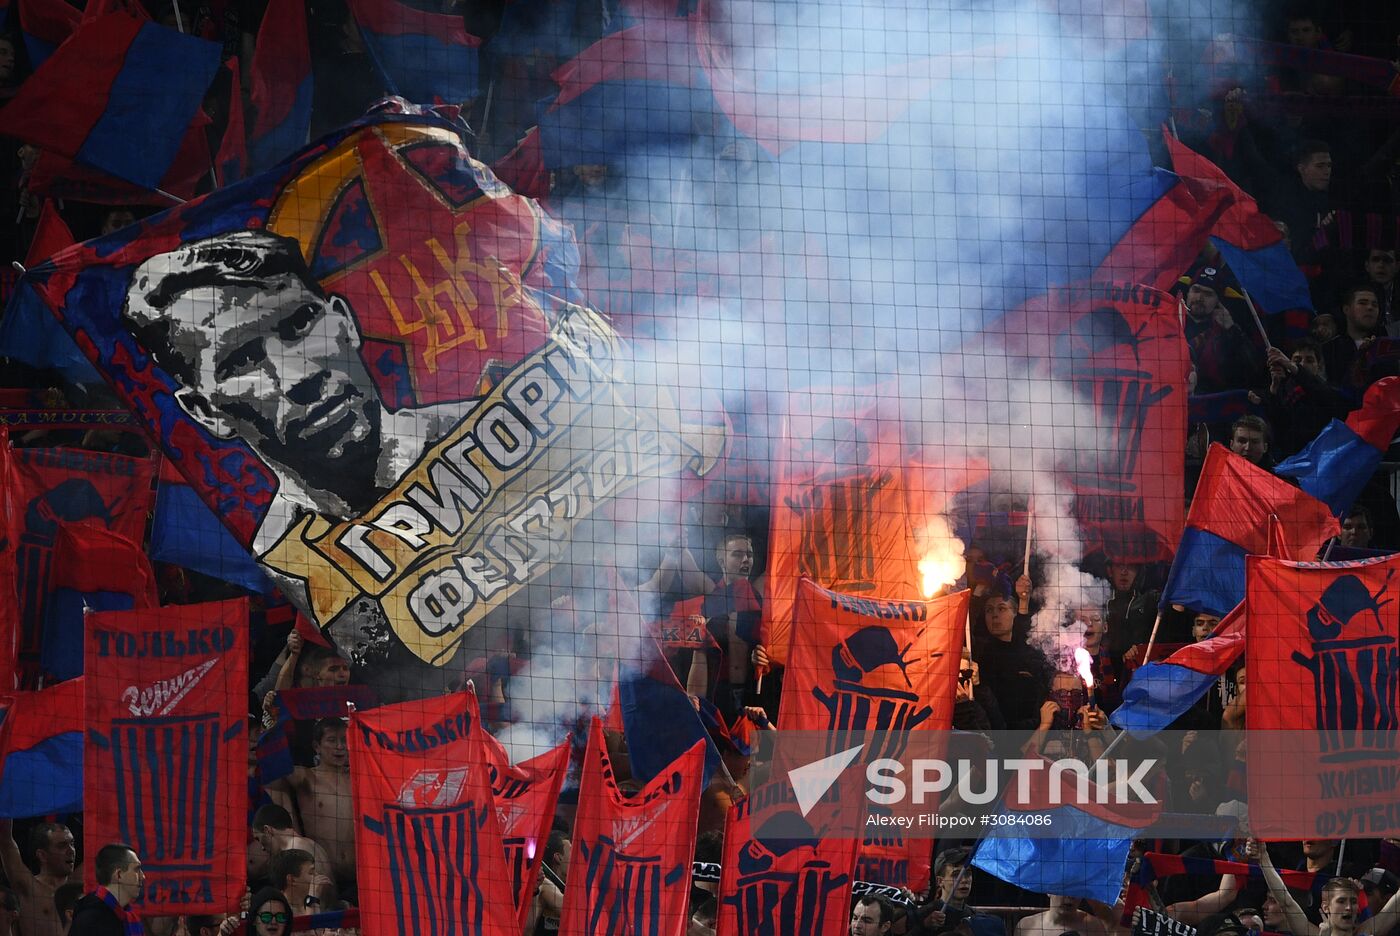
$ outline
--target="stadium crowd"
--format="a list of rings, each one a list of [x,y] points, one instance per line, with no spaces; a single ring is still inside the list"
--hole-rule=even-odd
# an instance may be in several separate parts
[[[1219,254],[1201,255],[1179,283],[1193,372],[1193,424],[1186,458],[1198,469],[1210,440],[1265,468],[1305,447],[1333,418],[1345,418],[1373,382],[1400,373],[1400,306],[1396,294],[1400,193],[1400,122],[1376,102],[1395,101],[1338,77],[1277,67],[1260,88],[1212,88],[1208,99],[1176,108],[1174,127],[1184,141],[1222,166],[1277,223],[1310,286],[1315,313],[1270,317],[1265,339]],[[354,926],[316,915],[355,906],[357,883],[346,724],[334,718],[299,725],[293,733],[294,770],[264,783],[256,759],[257,736],[278,726],[277,694],[285,689],[347,685],[362,676],[336,648],[313,643],[267,596],[255,596],[248,889],[240,914],[145,919],[145,932],[197,936],[241,932],[278,936],[311,921],[321,933],[349,932]],[[961,586],[971,588],[971,653],[959,681],[952,725],[964,731],[1103,729],[1133,669],[1180,646],[1209,638],[1220,618],[1173,607],[1156,619],[1166,564],[1139,564],[1102,554],[1084,557],[1084,567],[1109,586],[1106,606],[1078,610],[1098,685],[1092,702],[1078,676],[1062,672],[1027,640],[1043,583],[1039,566],[971,532]],[[717,861],[727,808],[744,793],[751,734],[777,725],[780,684],[762,644],[755,626],[766,590],[767,510],[716,493],[686,516],[686,532],[659,554],[643,589],[665,618],[676,604],[701,599],[708,636],[703,649],[678,649],[669,657],[682,686],[718,711],[730,729],[716,734],[730,766],[703,794],[696,860]],[[1147,851],[1262,864],[1259,876],[1179,875],[1154,882],[1151,905],[1203,935],[1387,933],[1393,927],[1400,840],[1276,843],[1270,852],[1242,832],[1230,840],[1139,842],[1133,861]],[[81,816],[32,818],[0,825],[0,936],[129,933],[140,925],[128,908],[141,894],[141,856],[120,843],[83,841]],[[850,933],[948,933],[960,936],[1107,936],[1129,930],[1119,907],[1024,891],[970,868],[970,840],[929,843],[934,872],[930,890],[898,901],[862,897],[851,910]],[[609,3],[452,4],[470,33],[486,37],[481,68],[494,96],[463,103],[467,125],[488,127],[477,140],[484,162],[498,161],[526,136],[553,70],[603,35],[616,12]],[[1192,733],[1166,786],[1174,811],[1236,815],[1244,796],[1239,763],[1203,734],[1243,729],[1247,675],[1239,663],[1175,727]],[[316,88],[311,137],[351,120],[385,92],[344,4],[314,0],[308,20]],[[1307,50],[1330,50],[1388,60],[1400,56],[1400,15],[1391,5],[1334,3],[1271,12],[1266,38]],[[22,262],[36,233],[45,197],[30,186],[36,149],[0,139],[0,260]],[[18,409],[116,409],[111,391],[11,360],[2,369],[8,403]],[[473,683],[492,729],[508,728],[531,646],[518,638],[469,663],[454,685]],[[1400,523],[1388,470],[1381,470],[1344,522],[1337,546],[1358,555],[1400,548]],[[185,0],[179,26],[221,43],[229,55],[250,51],[262,12],[258,3]],[[567,787],[527,933],[556,933],[571,851]],[[114,232],[159,209],[157,205],[68,200],[56,206],[77,240]],[[58,429],[27,430],[11,439],[15,446],[143,453],[146,443],[131,433]],[[189,603],[245,594],[234,586],[172,564],[158,563],[162,602]],[[0,37],[0,94],[11,97],[32,71],[17,19],[13,14]],[[552,173],[543,199],[606,185],[609,166],[588,164]],[[566,30],[551,42],[492,44],[494,32],[520,28],[518,6]],[[695,881],[690,933],[714,933],[717,884]],[[576,229],[586,262],[609,263],[607,220]],[[216,149],[230,94],[246,92],[223,83],[206,100],[211,148]],[[1274,866],[1313,873],[1310,889],[1286,888]],[[158,22],[176,24],[173,5],[148,10]],[[7,302],[16,278],[6,262],[0,287]],[[100,888],[89,894],[81,881],[86,863]]]

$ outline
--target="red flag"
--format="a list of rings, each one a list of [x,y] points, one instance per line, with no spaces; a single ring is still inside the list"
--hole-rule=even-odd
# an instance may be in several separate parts
[[[1348,415],[1345,423],[1359,437],[1375,448],[1383,452],[1388,449],[1400,428],[1400,377],[1385,377],[1373,384],[1365,391],[1362,406]]]
[[[89,842],[128,842],[142,859],[147,883],[137,911],[148,917],[184,913],[222,913],[236,910],[246,873],[247,765],[249,742],[245,732],[248,689],[248,608],[246,598],[231,601],[89,615],[85,665],[88,738],[84,758],[86,834]],[[88,863],[86,886],[96,885]]]
[[[1133,282],[1077,283],[1029,301],[986,331],[989,347],[1031,363],[1033,378],[1061,381],[1075,389],[1082,412],[1093,414],[1093,422],[1082,429],[1097,433],[1098,441],[1073,455],[1065,479],[1076,496],[1071,509],[1087,536],[1086,552],[1101,551],[1109,558],[1132,563],[1170,561],[1183,528],[1184,451],[1187,422],[1187,379],[1191,365],[1178,314],[1179,300],[1168,294]]]
[[[535,892],[545,852],[545,845],[552,826],[559,792],[568,769],[571,750],[571,739],[567,738],[552,750],[517,765],[511,765],[505,748],[491,735],[482,733],[489,759],[492,787],[504,845],[506,862],[512,876],[516,912],[520,927],[524,927]]]
[[[103,528],[133,542],[142,543],[152,502],[152,480],[156,469],[152,460],[76,449],[16,449],[10,454],[6,488],[8,535],[14,544],[19,603],[19,646],[21,655],[38,654],[44,609],[51,585],[53,547],[60,527],[76,525]]]
[[[24,266],[29,267],[34,266],[75,243],[72,233],[59,213],[53,199],[46,199],[40,213],[35,233],[25,257]]]
[[[1256,201],[1238,186],[1213,162],[1188,148],[1170,133],[1163,133],[1164,140],[1171,157],[1172,165],[1180,180],[1180,185],[1191,190],[1201,205],[1220,203],[1220,211],[1210,233],[1245,250],[1267,247],[1279,242],[1281,234],[1272,220],[1260,212]]]
[[[572,839],[573,846],[560,925],[560,936],[621,936],[640,933],[649,936],[683,936],[687,930],[692,857],[696,835],[705,743],[698,742],[637,793],[625,798],[618,788],[606,750],[601,722],[595,718],[591,724]]]
[[[761,638],[771,660],[785,666],[799,578],[806,577],[835,590],[893,598],[917,598],[922,596],[904,489],[896,414],[878,412],[876,403],[843,406],[841,395],[811,394],[812,410],[792,410],[786,419],[778,457],[780,468],[770,520],[769,572]]]
[[[1321,565],[1250,556],[1247,560],[1249,635],[1246,648],[1248,687],[1246,726],[1251,734],[1248,767],[1251,831],[1263,837],[1342,833],[1377,834],[1391,827],[1395,804],[1394,783],[1379,779],[1394,772],[1400,726],[1400,626],[1397,620],[1400,557]]]
[[[746,798],[732,807],[726,820],[716,936],[750,936],[757,933],[835,934],[846,931],[859,842],[855,839],[829,838],[812,829],[795,806],[790,810],[770,815],[758,829],[751,828],[750,800]]]
[[[515,193],[542,200],[549,195],[551,187],[551,175],[544,163],[538,127],[532,127],[514,148],[491,165],[491,170],[496,177],[507,184]]]
[[[476,936],[502,936],[517,931],[512,902],[505,899],[513,887],[506,863],[497,811],[494,805],[477,701],[471,692],[451,694],[352,714],[349,742],[356,824],[356,850],[364,931],[371,933],[458,933]]]
[[[945,731],[951,728],[953,703],[970,592],[965,590],[930,601],[889,601],[833,592],[805,579],[800,583],[791,655],[783,688],[780,729],[827,732],[829,755],[852,747],[852,736],[868,732],[890,732],[883,736],[888,744],[902,743],[907,730]],[[892,841],[863,849],[861,879],[919,890],[927,884],[929,850]],[[870,757],[897,757],[900,750],[890,749]]]
[[[118,534],[93,527],[60,527],[55,546],[55,570],[52,581],[54,588],[66,587],[81,592],[120,592],[132,596],[136,608],[154,608],[160,606],[154,571],[139,545]]]
[[[140,546],[117,534],[87,526],[60,527],[53,553],[54,570],[43,628],[41,662],[46,682],[71,679],[84,673],[85,615],[91,610],[124,610],[159,607],[159,600],[154,570]]]

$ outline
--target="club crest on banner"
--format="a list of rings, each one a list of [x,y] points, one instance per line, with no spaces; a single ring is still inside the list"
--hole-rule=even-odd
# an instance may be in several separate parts
[[[306,613],[360,654],[388,650],[388,633],[425,662],[444,663],[470,629],[557,563],[568,551],[574,528],[609,502],[652,479],[709,472],[724,451],[722,427],[681,411],[669,388],[632,381],[629,354],[605,317],[569,301],[578,256],[570,234],[529,199],[514,194],[469,155],[457,131],[418,117],[368,118],[240,188],[247,200],[231,205],[222,191],[156,217],[117,244],[77,245],[35,275],[35,287],[141,418],[191,485]]]

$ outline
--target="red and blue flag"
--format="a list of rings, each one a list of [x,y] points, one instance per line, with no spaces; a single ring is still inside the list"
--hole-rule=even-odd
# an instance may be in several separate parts
[[[482,39],[467,32],[461,16],[426,12],[388,0],[350,0],[350,6],[366,47],[391,92],[418,104],[460,104],[474,97],[478,89],[479,51]]]
[[[1170,134],[1165,138],[1180,184],[1198,190],[1204,202],[1218,196],[1222,208],[1211,230],[1211,240],[1240,284],[1264,313],[1280,313],[1292,310],[1312,310],[1312,304],[1307,279],[1294,261],[1285,238],[1270,218],[1260,212],[1256,202],[1211,161],[1191,150]]]
[[[38,69],[78,27],[82,15],[80,10],[63,0],[18,0],[17,5],[22,37],[32,68]]]
[[[0,115],[0,130],[55,154],[66,157],[146,188],[157,188],[176,155],[219,66],[219,45],[120,13],[112,13],[84,23],[24,85]]]
[[[0,818],[22,818],[80,811],[83,806],[83,741],[85,680],[80,678],[62,682],[44,690],[18,693],[9,698],[0,727]]]
[[[1146,736],[1166,729],[1200,700],[1212,686],[1244,653],[1246,618],[1242,604],[1230,612],[1221,622],[1214,635],[1206,640],[1183,647],[1164,661],[1147,663],[1136,670],[1124,690],[1122,703],[1109,717],[1115,727]]]
[[[101,379],[91,364],[31,288],[17,288],[12,294],[0,323],[0,355],[23,362],[37,368],[54,370],[72,382],[82,384],[100,383]],[[46,199],[38,220],[35,235],[26,254],[24,265],[30,268],[74,243],[74,238],[52,199]]]
[[[1279,536],[1275,548],[1285,550],[1287,557],[1312,559],[1327,539],[1340,533],[1339,525],[1325,503],[1217,444],[1210,447],[1187,518],[1185,529],[1161,599],[1162,605],[1174,604],[1223,616],[1245,599],[1245,556],[1271,554],[1271,536]]]
[[[1334,419],[1300,452],[1279,463],[1274,469],[1277,475],[1294,479],[1304,491],[1326,504],[1336,516],[1341,517],[1348,512],[1364,487],[1375,473],[1400,426],[1400,377],[1387,377],[1376,382],[1366,390],[1361,407],[1349,414],[1345,422]]]
[[[550,75],[561,90],[538,120],[538,139],[546,168],[557,169],[575,165],[612,164],[631,154],[652,150],[692,137],[698,124],[713,118],[717,108],[697,52],[695,33],[701,28],[698,14],[687,17],[646,17],[635,25],[606,36],[557,69]]]
[[[297,151],[307,143],[310,130],[313,88],[305,0],[273,0],[268,6],[258,33],[250,71],[253,118],[247,145],[247,153],[253,172],[262,171]]]

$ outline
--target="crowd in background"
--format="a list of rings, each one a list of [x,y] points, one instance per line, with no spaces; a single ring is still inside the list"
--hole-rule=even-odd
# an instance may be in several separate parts
[[[1267,345],[1220,256],[1203,255],[1180,282],[1196,397],[1237,394],[1243,415],[1194,423],[1187,459],[1198,463],[1211,439],[1264,468],[1304,447],[1333,417],[1345,417],[1375,380],[1400,373],[1400,312],[1395,235],[1400,214],[1400,120],[1360,104],[1369,94],[1341,78],[1278,69],[1261,96],[1223,87],[1175,112],[1175,133],[1226,170],[1276,220],[1312,290],[1314,314],[1269,320]],[[1144,662],[1166,568],[1086,556],[1085,567],[1106,582],[1111,596],[1105,607],[1077,609],[1099,686],[1092,704],[1079,677],[1061,671],[1027,640],[1040,572],[971,539],[962,585],[972,589],[972,648],[957,693],[953,727],[967,731],[1102,729],[1133,669]],[[769,660],[752,624],[765,594],[766,511],[756,506],[715,503],[688,516],[688,533],[662,555],[645,587],[659,599],[663,618],[676,603],[707,595],[708,649],[672,653],[677,679],[698,699],[713,704],[733,730],[722,737],[732,779],[717,778],[704,795],[697,860],[718,860],[725,810],[743,791],[749,745],[738,739],[778,723],[777,678],[758,691]],[[250,754],[248,928],[262,936],[288,932],[294,918],[354,905],[356,881],[345,724],[332,720],[302,726],[293,743],[300,766],[274,783],[261,783]],[[1341,935],[1357,927],[1357,897],[1376,911],[1396,892],[1400,842],[1316,841],[1274,846],[1275,860],[1319,875],[1310,893],[1282,891],[1268,880],[1179,876],[1162,881],[1161,900],[1172,917],[1211,933],[1273,932],[1307,936],[1302,916]],[[0,858],[9,887],[0,894],[0,934],[53,935],[108,932],[140,889],[139,855],[81,840],[81,815],[0,828]],[[1124,927],[1113,907],[1022,891],[969,869],[967,842],[939,842],[930,893],[910,895],[919,913],[871,899],[854,906],[850,933],[956,932],[961,936],[993,936],[1010,924],[1019,936],[1100,936]],[[463,111],[484,162],[501,158],[529,131],[553,69],[603,34],[616,12],[608,2],[528,4],[541,20],[562,25],[555,43],[492,45],[492,33],[522,15],[524,4],[452,3],[472,34],[484,36],[482,85],[492,88]],[[311,50],[316,82],[312,137],[351,120],[386,92],[340,0],[311,0]],[[358,677],[345,656],[307,641],[290,623],[267,623],[260,597],[256,601],[251,722],[268,730],[276,724],[275,694],[283,688],[344,685]],[[1296,47],[1400,58],[1400,12],[1388,4],[1321,4],[1312,9],[1273,9],[1264,36]],[[1243,797],[1241,768],[1234,751],[1194,733],[1167,779],[1169,809],[1230,815]],[[33,149],[0,139],[0,261],[24,258],[42,206],[26,186]],[[1339,545],[1355,550],[1400,548],[1400,524],[1389,474],[1381,470],[1345,521]],[[250,50],[262,12],[259,2],[184,0],[179,22],[234,54]],[[519,640],[471,663],[460,678],[472,680],[494,729],[512,722],[512,680],[531,653]],[[9,362],[3,381],[49,407],[116,408],[110,391]],[[1241,664],[1175,726],[1197,732],[1242,730],[1247,681]],[[120,229],[159,208],[66,201],[59,210],[79,240]],[[14,438],[22,446],[71,445],[140,454],[145,444],[129,433],[38,431]],[[224,583],[162,563],[162,599],[183,604],[241,593]],[[1172,607],[1161,616],[1157,651],[1208,638],[1220,619]],[[1145,850],[1258,862],[1261,848],[1242,836],[1221,842],[1144,842]],[[31,71],[13,15],[0,40],[0,95],[12,95]],[[147,932],[201,935],[233,932],[241,916],[146,920]],[[546,863],[558,880],[567,877],[571,812],[566,804],[545,849]],[[547,185],[556,194],[598,185],[610,167],[583,165],[552,174]],[[553,933],[561,905],[560,888],[546,876],[536,901],[534,933]],[[713,932],[715,885],[696,883],[692,933]],[[208,99],[210,145],[216,147],[231,88],[224,82]],[[116,906],[83,897],[79,848]],[[1042,907],[1046,910],[1001,916],[975,907]],[[164,5],[150,15],[173,25],[175,9]],[[15,278],[7,268],[0,282],[6,300]],[[590,231],[579,231],[587,261]]]

